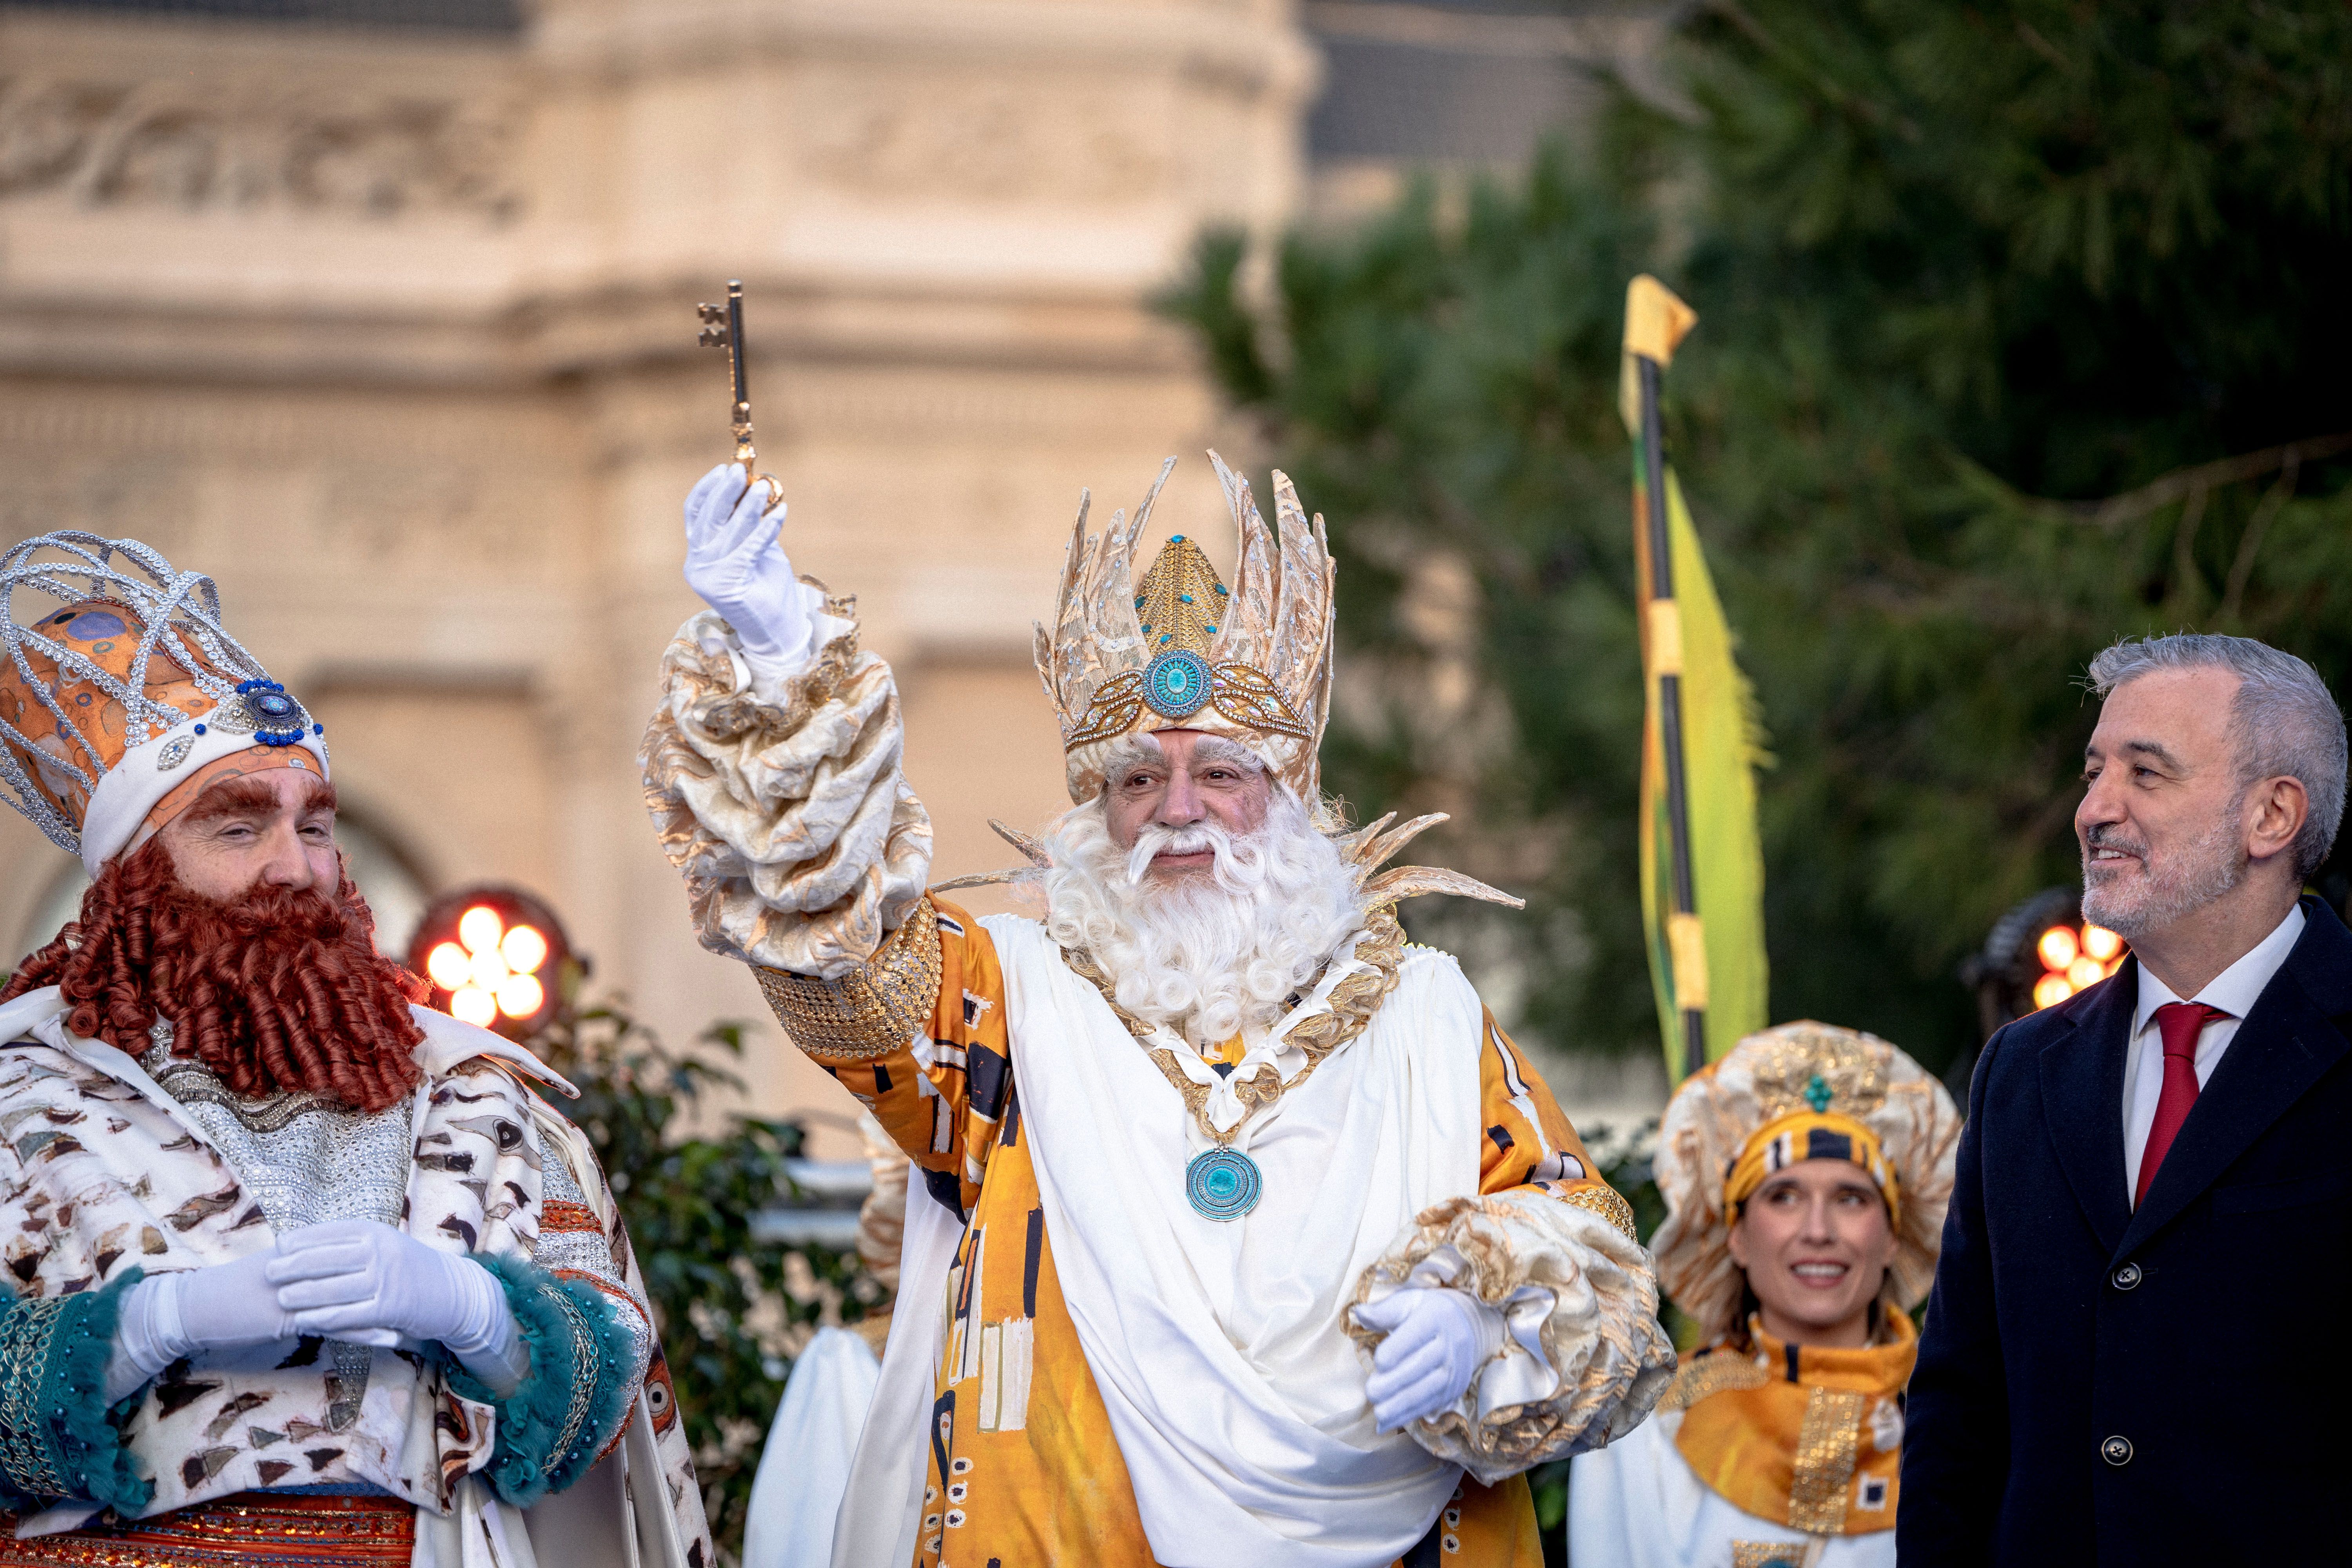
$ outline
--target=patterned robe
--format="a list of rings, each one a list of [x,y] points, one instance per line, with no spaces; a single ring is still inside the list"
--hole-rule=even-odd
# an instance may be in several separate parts
[[[962,1232],[949,1280],[929,1430],[908,1435],[929,1449],[913,1537],[915,1564],[1076,1562],[1143,1567],[1154,1561],[1129,1475],[1064,1290],[1021,1108],[1003,966],[991,931],[924,891],[929,821],[898,774],[898,705],[887,667],[857,650],[847,602],[832,600],[814,661],[770,701],[756,693],[725,623],[707,614],[688,622],[666,659],[667,693],[644,752],[648,799],[667,853],[684,872],[703,944],[750,962],[793,1040],[878,1117]],[[1466,1468],[1422,1547],[1444,1558],[1533,1568],[1543,1559],[1522,1470],[1604,1442],[1638,1422],[1664,1386],[1674,1358],[1655,1323],[1656,1287],[1624,1201],[1594,1175],[1578,1135],[1526,1058],[1486,1015],[1480,1037],[1444,1045],[1477,1053],[1476,1187],[1418,1215],[1357,1289],[1357,1299],[1443,1252],[1466,1286],[1496,1307],[1538,1296],[1558,1309],[1511,1318],[1516,1342],[1479,1373],[1535,1392],[1498,1408],[1475,1384],[1458,1406],[1412,1428],[1425,1449]],[[1337,1052],[1377,1013],[1406,955],[1392,916],[1381,908],[1356,952],[1364,972],[1330,994],[1336,1019],[1323,1048]],[[1172,1069],[1167,1096],[1133,1114],[1182,1119],[1185,1106]],[[1068,954],[1074,972],[1095,980],[1084,954]],[[1238,1040],[1216,1054],[1228,1065],[1244,1054]]]
[[[642,1394],[654,1414],[669,1495],[690,1552],[712,1562],[696,1485],[640,1276],[592,1152],[525,1082],[570,1086],[499,1037],[420,1008],[425,1080],[410,1101],[366,1117],[304,1095],[239,1103],[208,1071],[158,1047],[140,1060],[68,1031],[57,991],[48,987],[0,1008],[0,1216],[10,1301],[0,1335],[0,1479],[30,1533],[78,1527],[108,1504],[117,1518],[152,1518],[242,1493],[309,1487],[390,1495],[434,1520],[531,1503],[578,1480],[616,1441]],[[204,1352],[176,1362],[95,1426],[58,1411],[93,1394],[121,1291],[137,1277],[228,1261],[270,1246],[278,1228],[341,1216],[381,1219],[440,1249],[475,1257],[499,1277],[531,1353],[523,1387],[499,1399],[434,1345],[379,1349],[311,1338],[251,1350]]]

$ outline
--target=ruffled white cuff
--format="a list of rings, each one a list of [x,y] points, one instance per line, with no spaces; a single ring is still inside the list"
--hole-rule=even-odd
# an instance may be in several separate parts
[[[1454,1408],[1412,1424],[1412,1436],[1431,1453],[1460,1464],[1484,1485],[1535,1466],[1604,1446],[1644,1418],[1673,1377],[1675,1352],[1657,1321],[1658,1292],[1649,1254],[1601,1215],[1538,1191],[1523,1189],[1488,1196],[1455,1198],[1424,1211],[1360,1283],[1355,1300],[1368,1304],[1402,1289],[1449,1287],[1473,1296],[1502,1319],[1503,1341]],[[1349,1330],[1369,1353],[1382,1335],[1353,1325]]]
[[[663,848],[686,879],[692,917],[704,947],[763,966],[837,980],[856,970],[921,897],[929,868],[929,817],[901,778],[902,716],[888,667],[860,650],[852,602],[822,599],[822,585],[803,583],[824,606],[812,616],[812,647],[793,665],[747,656],[724,619],[708,610],[688,620],[663,658],[663,693],[640,753],[647,801]]]

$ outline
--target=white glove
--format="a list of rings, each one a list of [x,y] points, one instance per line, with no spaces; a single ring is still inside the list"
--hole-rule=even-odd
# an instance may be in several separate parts
[[[201,1351],[243,1349],[292,1341],[299,1335],[291,1313],[280,1306],[278,1292],[266,1272],[278,1255],[270,1249],[228,1262],[146,1278],[125,1293],[119,1313],[115,1346],[105,1373],[105,1399],[111,1405],[178,1360]]]
[[[499,1393],[509,1392],[522,1381],[527,1354],[499,1280],[471,1258],[442,1251],[378,1221],[350,1220],[314,1225],[281,1235],[266,1273],[298,1332],[362,1343],[392,1346],[404,1339],[437,1341]]]
[[[1380,1430],[1393,1431],[1452,1407],[1463,1396],[1480,1367],[1502,1349],[1506,1328],[1502,1312],[1464,1291],[1447,1287],[1400,1289],[1380,1302],[1352,1309],[1358,1325],[1387,1333],[1375,1351],[1366,1389]]]
[[[684,574],[688,586],[731,626],[749,661],[773,669],[795,668],[804,659],[813,627],[806,596],[778,539],[787,509],[781,503],[766,510],[767,486],[748,485],[742,466],[724,463],[707,473],[690,492],[684,506],[687,549]]]

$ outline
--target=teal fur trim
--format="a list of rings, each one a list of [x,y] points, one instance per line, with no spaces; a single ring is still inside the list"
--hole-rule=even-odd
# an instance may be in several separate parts
[[[520,1258],[474,1255],[499,1279],[530,1352],[530,1367],[521,1385],[502,1400],[451,1357],[444,1370],[449,1386],[463,1397],[492,1405],[497,1413],[497,1448],[485,1473],[498,1495],[511,1506],[525,1507],[581,1479],[622,1426],[636,1391],[628,1381],[636,1342],[614,1302],[591,1284],[557,1276]]]
[[[139,1474],[103,1400],[105,1369],[113,1350],[123,1295],[143,1278],[143,1270],[132,1266],[101,1289],[58,1298],[25,1299],[0,1286],[0,1492],[19,1511],[71,1499],[112,1507],[123,1514],[134,1513],[152,1499],[152,1484]]]

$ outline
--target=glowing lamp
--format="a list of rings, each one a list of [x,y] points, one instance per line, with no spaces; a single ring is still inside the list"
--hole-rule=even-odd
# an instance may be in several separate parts
[[[544,989],[534,976],[528,974],[511,974],[497,988],[496,1000],[499,1012],[510,1018],[530,1018],[541,1011],[545,1001]]]
[[[505,925],[497,910],[485,905],[477,905],[467,910],[458,923],[458,938],[469,952],[478,953],[495,949],[499,943]]]
[[[500,955],[510,971],[517,975],[534,975],[544,963],[549,951],[546,938],[537,928],[525,924],[515,926],[506,931],[499,943]]]
[[[458,1019],[521,1039],[551,1022],[583,966],[572,954],[562,927],[543,902],[516,889],[478,886],[443,897],[427,909],[410,948],[409,960],[436,987],[435,1002]]]
[[[2075,925],[2063,922],[2047,925],[2034,943],[2033,953],[2043,972],[2032,983],[2032,994],[2036,1010],[2055,1005],[2115,973],[2127,955],[2122,939],[2115,931],[2092,924]]]
[[[471,959],[462,947],[455,942],[445,942],[436,945],[428,954],[425,966],[427,976],[437,988],[453,992],[467,984],[471,977]]]

